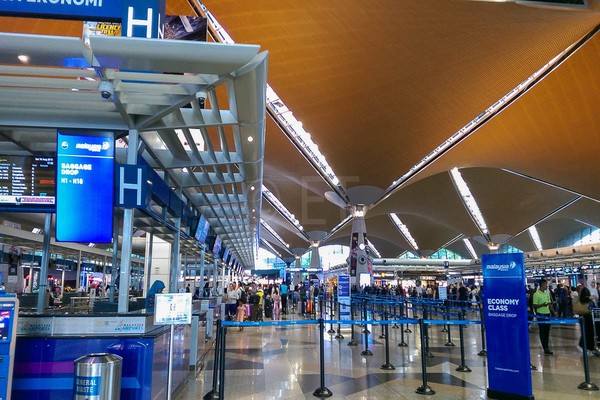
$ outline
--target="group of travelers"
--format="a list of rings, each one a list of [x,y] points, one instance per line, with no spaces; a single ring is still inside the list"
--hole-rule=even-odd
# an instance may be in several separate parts
[[[594,335],[600,332],[600,323],[592,319],[592,309],[599,306],[599,295],[600,283],[594,283],[590,282],[586,285],[580,284],[576,287],[563,286],[560,282],[555,288],[550,288],[547,279],[541,279],[536,288],[527,287],[527,296],[530,313],[530,319],[535,318],[547,319],[553,316],[557,316],[563,318],[579,316],[585,320],[585,330],[578,345],[584,350],[584,335],[586,351],[591,351],[595,356],[600,356],[600,352],[596,348],[597,339]],[[539,335],[545,356],[554,354],[550,347],[549,340],[551,324],[538,324]]]

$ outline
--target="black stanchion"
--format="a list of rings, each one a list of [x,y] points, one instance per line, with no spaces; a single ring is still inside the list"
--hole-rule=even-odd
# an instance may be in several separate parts
[[[225,380],[225,361],[226,339],[227,329],[226,327],[222,327],[221,339],[219,371],[219,381],[218,396],[218,400],[224,400]]]
[[[340,324],[338,322],[337,330],[337,334],[335,336],[336,339],[344,339],[344,336],[342,335],[340,330],[341,328]]]
[[[351,339],[347,345],[350,346],[357,346],[358,344],[355,339],[354,335],[355,335],[355,323],[351,324]],[[353,322],[354,320],[354,314],[353,305],[351,302],[351,318]]]
[[[393,311],[394,319],[397,319],[397,304],[398,303],[394,302]],[[394,329],[398,329],[400,327],[396,324],[398,323],[393,323],[395,324],[391,327]]]
[[[421,334],[421,352],[422,374],[422,385],[416,389],[416,393],[424,395],[434,395],[435,391],[428,386],[427,381],[427,374],[426,355],[424,349],[425,349],[424,326],[423,320],[419,318],[419,323]]]
[[[384,330],[384,326],[382,323],[381,328],[381,332],[378,338],[381,339],[385,339],[386,337],[386,335]]]
[[[481,302],[479,305],[480,315],[480,319],[481,323],[480,330],[481,334],[482,350],[477,354],[480,356],[486,356],[487,354],[486,348],[485,329],[484,316],[483,305]]]
[[[217,319],[217,331],[215,341],[215,346],[213,364],[213,370],[212,389],[207,393],[203,396],[203,400],[207,400],[218,399],[219,397],[217,385],[218,385],[219,367],[220,352],[221,340],[221,319]]]
[[[582,390],[594,391],[598,391],[600,389],[595,384],[590,382],[589,362],[588,358],[587,349],[587,344],[585,328],[585,317],[580,317],[579,319],[581,330],[583,349],[583,359],[584,367],[585,381],[578,385],[578,388]]]
[[[455,371],[464,372],[469,372],[473,371],[465,364],[465,359],[464,338],[463,329],[464,325],[460,324],[459,327],[460,350],[461,352],[461,365],[455,369],[457,370]],[[459,321],[460,321],[464,320],[464,316],[460,311],[459,313]]]
[[[425,342],[426,345],[425,350],[426,356],[429,358],[434,358],[434,355],[430,352],[429,343],[429,338],[428,334],[429,328],[427,324],[424,324],[424,328]],[[423,319],[427,319],[428,317],[428,313],[426,308],[424,308],[423,313]]]
[[[366,329],[367,325],[365,323],[365,329],[363,330],[365,346],[365,351],[364,349],[361,353],[361,355],[365,356],[369,356],[374,354],[368,349],[368,330]]]
[[[334,307],[333,298],[330,301],[330,318],[333,318],[334,313],[333,308]],[[333,329],[333,324],[331,321],[330,325],[330,329],[326,332],[329,334],[334,334],[335,332],[334,327]]]
[[[363,302],[363,321],[367,321],[367,315],[368,317],[367,308],[367,299],[364,299]],[[367,335],[371,332],[368,329],[368,325],[365,323],[364,327],[363,332],[366,336]]]
[[[385,327],[385,352],[386,362],[381,367],[381,369],[386,370],[393,370],[395,369],[394,365],[391,364],[389,360],[389,343],[388,326],[389,326],[386,322]],[[384,320],[387,321],[388,319],[387,317],[387,313],[384,313]]]
[[[334,394],[325,386],[324,355],[324,330],[325,326],[324,325],[323,318],[319,318],[319,326],[320,346],[319,350],[320,354],[320,387],[316,389],[313,393],[314,396],[323,398],[324,397],[330,397]]]
[[[402,329],[402,325],[404,324],[400,324],[401,340],[401,341],[398,345],[398,347],[408,347],[408,345],[405,341],[404,335],[405,331]],[[408,324],[407,325],[408,327]]]
[[[406,325],[406,329],[403,331],[406,333],[412,333],[412,331],[409,327],[409,326],[408,322]],[[405,317],[408,318],[408,309],[406,301],[405,304],[404,308],[405,312]],[[413,317],[414,315],[414,309],[413,311]]]
[[[445,306],[446,312],[444,316],[444,320],[448,320],[449,318],[449,306],[446,300],[446,308]],[[446,333],[447,333],[448,327],[447,323],[443,328],[441,332]]]
[[[447,341],[445,344],[445,346],[450,347],[455,347],[455,345],[452,341],[451,330],[451,325],[447,324]],[[448,304],[447,309],[447,314],[448,322],[450,319],[450,308]]]

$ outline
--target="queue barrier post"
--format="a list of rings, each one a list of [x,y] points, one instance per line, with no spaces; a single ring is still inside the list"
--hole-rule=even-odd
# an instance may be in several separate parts
[[[464,335],[463,331],[464,325],[460,323],[459,328],[460,349],[461,355],[461,365],[455,369],[457,370],[455,371],[462,372],[469,372],[473,371],[465,364],[465,356],[464,339]],[[460,312],[458,313],[459,321],[463,321],[464,319],[464,313]]]
[[[319,345],[320,367],[320,387],[316,389],[313,393],[314,396],[323,398],[324,397],[331,397],[333,394],[325,385],[324,347],[324,322],[323,318],[319,318],[319,333],[320,341]]]
[[[358,344],[355,339],[355,324],[353,323],[351,325],[351,340],[346,344],[349,346],[357,346]],[[354,314],[353,305],[351,302],[351,318],[353,322],[355,320]]]
[[[389,326],[386,322],[385,327],[385,352],[386,362],[381,367],[381,369],[386,370],[393,370],[395,369],[394,365],[391,364],[389,358],[389,340],[388,329]],[[384,320],[386,321],[388,320],[387,316],[387,312],[385,313],[384,314]]]
[[[482,350],[477,354],[480,356],[486,356],[487,354],[486,347],[485,328],[484,317],[483,304],[481,303],[479,304],[480,318],[481,324],[480,328],[481,336]]]
[[[336,339],[344,339],[344,337],[341,333],[340,328],[341,330],[341,325],[339,322],[337,325],[337,334],[335,336]]]
[[[213,362],[213,370],[212,389],[207,393],[203,396],[203,400],[213,400],[219,398],[218,389],[219,364],[220,356],[221,336],[222,332],[221,331],[221,319],[217,319],[217,332],[215,340],[215,348]]]
[[[222,326],[221,329],[221,342],[220,351],[219,374],[218,400],[224,400],[225,380],[225,364],[226,344],[226,340],[227,328]]]
[[[578,385],[578,389],[592,391],[597,391],[599,390],[598,386],[591,382],[590,381],[589,363],[587,351],[587,342],[586,337],[585,318],[580,316],[579,321],[581,330],[581,334],[583,347],[583,361],[584,367],[585,381]]]
[[[428,358],[434,358],[434,355],[430,352],[429,339],[428,332],[429,334],[429,328],[427,324],[424,324],[425,345],[425,353]],[[428,313],[426,308],[424,306],[423,313],[423,319],[427,319],[428,317]]]
[[[447,341],[444,346],[449,347],[455,347],[455,345],[452,341],[451,330],[451,325],[449,324],[447,324]],[[447,319],[450,320],[450,306],[451,305],[447,304],[446,309]]]
[[[367,319],[368,314],[367,311],[367,299],[363,299],[363,320],[366,321]],[[368,329],[368,325],[365,323],[364,327],[363,332],[366,336],[367,335],[371,332]]]
[[[404,305],[404,310],[403,310],[406,318],[408,318],[408,307],[406,301],[406,299]],[[412,333],[412,331],[410,328],[408,322],[406,325],[406,330],[405,328],[404,333]],[[413,317],[414,315],[414,310],[413,312]]]
[[[428,386],[427,377],[427,370],[425,349],[424,326],[423,319],[419,319],[419,324],[421,333],[420,337],[421,345],[421,353],[422,375],[422,385],[416,389],[416,393],[424,395],[434,395],[435,391],[430,387]]]

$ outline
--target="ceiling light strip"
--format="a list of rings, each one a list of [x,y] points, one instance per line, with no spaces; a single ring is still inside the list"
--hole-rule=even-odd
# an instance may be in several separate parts
[[[471,242],[468,238],[463,238],[463,242],[465,245],[465,246],[471,255],[473,259],[477,259],[478,257],[478,256]]]
[[[377,258],[381,258],[381,254],[380,253],[375,247],[369,239],[367,239],[367,242],[368,246],[372,252]]]
[[[265,239],[261,238],[260,241],[275,255],[281,259],[282,259],[282,255],[267,241]]]
[[[462,201],[481,233],[485,236],[488,241],[490,241],[489,232],[487,225],[474,197],[459,171],[456,167],[450,170],[450,174],[453,182],[461,197]]]
[[[298,229],[298,230],[307,240],[308,237],[303,227],[300,222],[279,200],[276,196],[263,185],[262,188],[262,193],[265,198],[271,205],[274,208],[291,224]]]
[[[537,251],[542,251],[543,249],[540,238],[539,234],[535,225],[532,225],[532,226],[528,228],[529,233],[531,238],[533,242],[536,247]]]
[[[321,242],[325,242],[326,241],[341,229],[345,226],[353,219],[353,215],[349,215],[345,218],[328,233],[321,241]]]
[[[261,218],[261,225],[272,235],[286,248],[290,248],[290,245],[286,242],[284,240],[268,223]]]
[[[267,83],[266,95],[267,108],[270,114],[305,157],[336,192],[346,201],[347,195],[339,179],[316,144],[312,139],[310,134],[303,128],[302,122],[296,119],[292,112],[283,102],[273,89]],[[201,11],[206,17],[211,28],[215,33],[215,40],[222,43],[234,44],[235,42],[200,0],[195,0]]]
[[[415,240],[412,236],[406,225],[403,223],[395,213],[390,213],[389,215],[394,223],[396,227],[402,235],[413,248],[416,251],[420,254],[419,248]]]
[[[409,171],[395,181],[387,188],[382,197],[376,204],[384,200],[388,197],[403,184],[422,170],[427,166],[477,129],[485,122],[497,114],[513,102],[552,71],[574,52],[586,43],[600,28],[600,24],[576,43],[570,46],[548,62],[521,83],[507,94],[452,135],[415,165],[409,169]]]

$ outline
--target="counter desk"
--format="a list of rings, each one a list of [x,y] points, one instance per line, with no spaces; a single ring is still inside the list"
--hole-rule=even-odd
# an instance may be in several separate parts
[[[121,389],[121,400],[162,400],[167,398],[167,379],[170,333],[169,326],[154,326],[153,315],[138,311],[125,314],[112,313],[84,314],[19,314],[12,392],[13,400],[62,400],[72,398],[75,359],[91,353],[105,352],[120,355],[123,359]],[[198,363],[198,356],[207,346],[205,338],[205,311],[200,311],[199,303],[194,312],[192,325],[179,325],[175,327],[173,355],[173,372],[172,387],[175,392]],[[194,354],[190,354],[190,348],[194,348]]]

